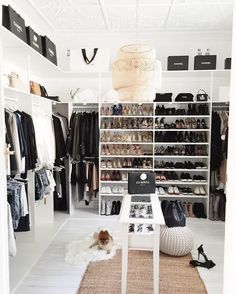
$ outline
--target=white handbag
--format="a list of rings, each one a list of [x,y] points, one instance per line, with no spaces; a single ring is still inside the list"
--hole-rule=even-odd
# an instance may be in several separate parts
[[[110,63],[110,49],[108,48],[82,48],[80,49],[71,49],[69,55],[70,57],[69,68],[71,72],[107,72],[109,71]]]

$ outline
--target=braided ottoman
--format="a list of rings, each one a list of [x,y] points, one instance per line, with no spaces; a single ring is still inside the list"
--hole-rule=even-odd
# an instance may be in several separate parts
[[[183,256],[189,254],[193,248],[193,244],[194,245],[192,232],[186,227],[176,227],[170,228],[166,226],[161,226],[160,231],[160,251],[166,254],[173,256]]]

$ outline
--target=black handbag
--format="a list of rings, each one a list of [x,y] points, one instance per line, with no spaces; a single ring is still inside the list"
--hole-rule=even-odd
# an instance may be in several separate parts
[[[165,221],[166,226],[171,227],[184,227],[186,224],[186,218],[184,213],[183,208],[180,201],[178,200],[173,200],[169,201],[167,200],[163,200],[161,204],[161,206],[163,214]]]
[[[200,89],[198,92],[197,96],[196,94],[197,101],[202,102],[200,101],[204,102],[209,100],[210,98],[206,92],[204,90]],[[203,93],[200,93],[201,92]]]
[[[176,96],[175,101],[178,102],[192,102],[193,100],[193,96],[194,98],[193,94],[189,93],[180,93]]]
[[[48,94],[45,87],[41,85],[40,84],[41,96],[54,101],[60,102],[59,97],[60,96],[48,96]]]
[[[90,58],[92,59],[88,59],[86,52],[86,49],[81,49],[83,57],[84,60],[86,64],[90,64],[94,59],[95,58],[98,51],[98,48],[94,48],[94,52],[92,57]]]
[[[128,193],[131,194],[154,194],[155,192],[155,173],[153,172],[132,172],[128,173]]]
[[[172,93],[156,93],[156,96],[154,102],[172,102]]]

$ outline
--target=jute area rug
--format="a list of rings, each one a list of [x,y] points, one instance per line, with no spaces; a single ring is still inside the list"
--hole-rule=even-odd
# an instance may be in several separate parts
[[[160,256],[160,294],[203,294],[207,293],[205,286],[199,275],[197,269],[189,266],[189,262],[192,256],[188,255],[183,257],[173,257],[162,254]],[[77,294],[117,294],[121,293],[121,250],[118,250],[116,255],[113,259],[105,261],[91,262],[88,266]],[[146,251],[129,251],[128,283],[127,294],[149,294],[153,293],[152,257],[152,252]]]

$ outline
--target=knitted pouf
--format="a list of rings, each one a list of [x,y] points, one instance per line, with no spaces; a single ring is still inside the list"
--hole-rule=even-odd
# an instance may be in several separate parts
[[[193,244],[194,245],[192,232],[186,227],[177,227],[169,228],[166,226],[161,226],[160,233],[160,251],[166,254],[173,256],[183,256],[189,254],[193,248]]]

